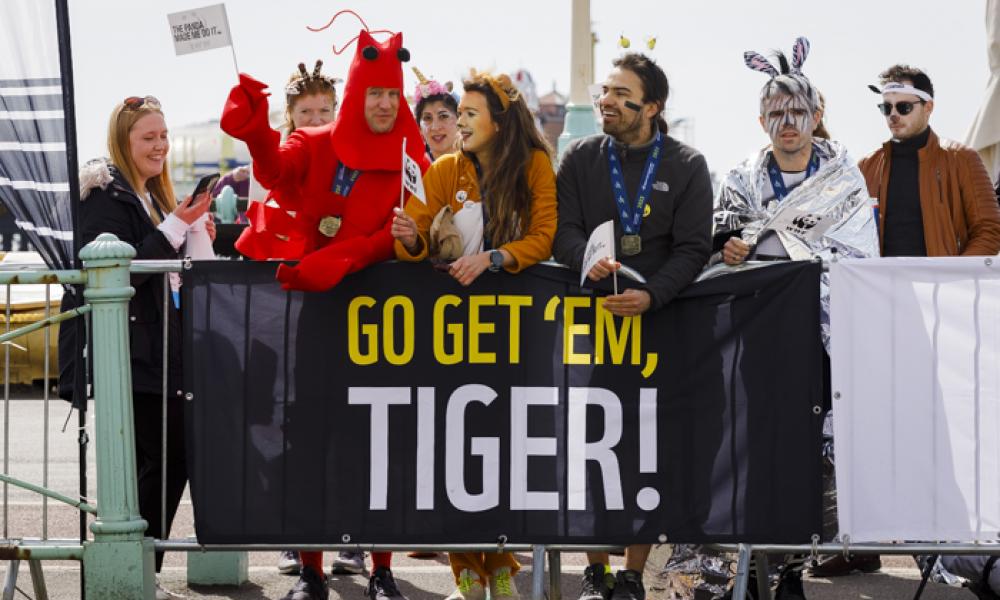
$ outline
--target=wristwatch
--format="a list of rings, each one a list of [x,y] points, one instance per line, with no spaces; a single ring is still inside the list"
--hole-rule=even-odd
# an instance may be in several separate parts
[[[504,257],[501,251],[495,249],[491,251],[489,256],[490,262],[489,270],[492,272],[497,272],[501,270],[503,266],[504,261]]]

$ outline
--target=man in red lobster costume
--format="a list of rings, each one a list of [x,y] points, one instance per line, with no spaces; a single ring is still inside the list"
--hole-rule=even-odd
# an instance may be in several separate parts
[[[384,43],[377,43],[368,31],[362,29],[347,80],[339,115],[333,123],[324,126],[296,129],[283,144],[269,124],[266,85],[245,74],[240,74],[240,83],[231,90],[220,122],[223,131],[246,142],[253,158],[254,175],[271,193],[268,203],[253,203],[248,213],[251,223],[238,242],[236,247],[251,259],[299,259],[296,266],[280,265],[276,275],[285,290],[323,291],[332,288],[347,274],[395,256],[390,231],[394,207],[399,206],[403,144],[406,139],[406,152],[425,172],[428,167],[421,133],[402,94],[402,62],[409,61],[409,52],[402,45],[402,35],[397,33]],[[327,600],[328,594],[320,552],[303,552],[301,577],[285,600]],[[373,569],[367,592],[370,600],[405,600],[395,583],[390,568],[391,552],[372,552]],[[363,554],[358,561],[363,569]]]
[[[269,190],[278,207],[255,202],[247,213],[252,223],[237,242],[237,249],[252,259],[299,259],[298,266],[280,265],[276,275],[285,290],[323,291],[332,288],[347,274],[395,256],[390,230],[394,206],[398,206],[401,186],[402,145],[405,137],[407,154],[426,171],[429,165],[424,153],[421,132],[402,94],[403,77],[401,63],[409,60],[409,51],[402,46],[402,33],[397,33],[380,45],[367,30],[359,32],[357,50],[349,71],[338,118],[328,126],[298,129],[283,143],[269,124],[266,85],[242,73],[239,84],[231,90],[220,123],[226,133],[247,143],[253,159],[254,176]]]

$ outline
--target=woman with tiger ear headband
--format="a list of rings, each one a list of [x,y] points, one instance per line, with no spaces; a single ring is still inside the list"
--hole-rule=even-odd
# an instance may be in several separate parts
[[[507,75],[479,74],[464,82],[464,94],[458,107],[458,129],[462,151],[440,156],[423,176],[427,205],[411,196],[404,211],[398,208],[392,226],[397,259],[415,261],[429,257],[451,261],[447,272],[463,286],[470,285],[487,270],[516,273],[549,257],[557,223],[555,179],[548,146],[539,133],[527,105]],[[520,566],[510,552],[466,552],[448,554],[457,587],[447,600],[484,600],[489,588],[491,600],[513,600],[520,598],[513,579]],[[444,216],[455,223],[447,237],[436,235],[446,228],[437,226]]]
[[[534,125],[533,118],[525,102],[507,75],[480,74],[464,82],[464,94],[458,108],[458,129],[462,151],[440,157],[424,176],[427,204],[411,198],[404,211],[397,209],[392,229],[398,259],[416,261],[429,257],[452,261],[448,272],[463,285],[469,285],[486,270],[516,273],[549,257],[556,226],[555,180],[548,146]],[[442,210],[451,211],[459,239],[457,244],[441,245],[433,233],[432,221]]]

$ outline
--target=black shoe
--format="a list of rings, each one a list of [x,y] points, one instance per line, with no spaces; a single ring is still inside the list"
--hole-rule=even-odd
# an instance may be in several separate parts
[[[988,583],[984,581],[982,582],[969,582],[967,586],[971,592],[975,594],[978,600],[1000,600],[1000,596],[993,592]]]
[[[623,569],[618,572],[616,577],[611,596],[611,600],[645,600],[646,592],[642,580],[642,574],[633,570]]]
[[[608,573],[604,564],[600,563],[593,563],[584,570],[581,591],[578,600],[608,600],[611,596],[611,590],[614,585],[615,579],[614,575]]]
[[[811,576],[821,578],[827,578],[848,575],[856,571],[864,573],[871,573],[881,569],[881,560],[879,555],[870,554],[862,555],[851,555],[850,559],[845,559],[841,553],[820,562],[818,566],[811,568]]]
[[[369,579],[367,594],[370,600],[408,600],[400,592],[393,577],[391,570],[384,567],[378,567],[374,571]]]
[[[328,600],[328,591],[326,579],[324,575],[318,573],[312,568],[308,566],[303,566],[301,570],[301,574],[299,579],[293,587],[281,600]]]
[[[805,596],[800,571],[787,570],[782,573],[774,596],[775,600],[805,600]]]

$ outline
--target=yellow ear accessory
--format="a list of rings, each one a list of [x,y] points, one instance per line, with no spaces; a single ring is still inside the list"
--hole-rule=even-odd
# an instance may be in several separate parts
[[[629,48],[631,43],[629,39],[622,34],[620,35],[618,43],[619,47],[625,49]]]

